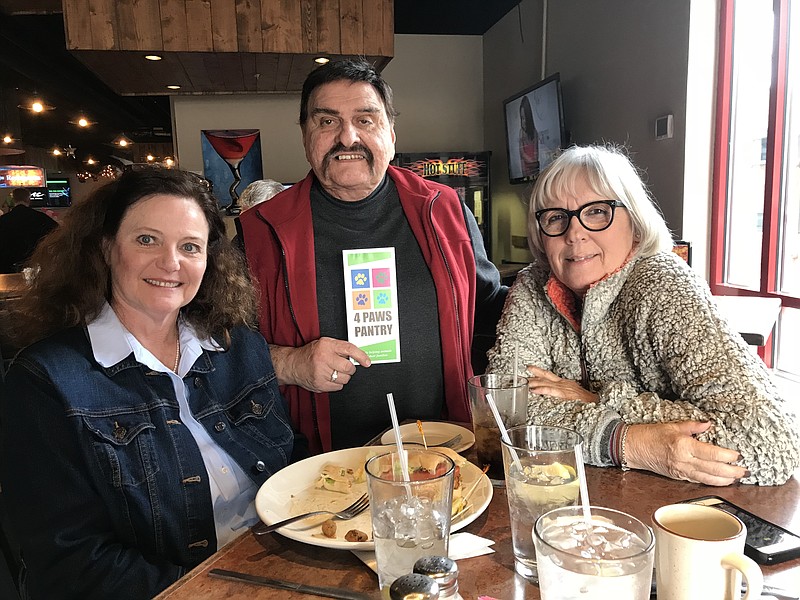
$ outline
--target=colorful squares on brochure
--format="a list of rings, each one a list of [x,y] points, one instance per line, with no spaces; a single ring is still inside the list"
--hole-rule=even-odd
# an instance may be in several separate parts
[[[372,276],[372,287],[376,288],[381,287],[390,287],[391,283],[391,270],[387,268],[375,268],[371,270]]]
[[[352,308],[355,310],[367,310],[372,308],[370,297],[371,295],[369,291],[351,291],[352,297]]]
[[[348,340],[363,350],[370,358],[373,363],[400,362],[400,351],[396,270],[394,248],[377,248],[371,249],[343,250],[343,260],[347,315]]]
[[[355,289],[362,289],[369,288],[370,276],[369,269],[358,268],[360,269],[353,269],[351,272],[352,287]]]

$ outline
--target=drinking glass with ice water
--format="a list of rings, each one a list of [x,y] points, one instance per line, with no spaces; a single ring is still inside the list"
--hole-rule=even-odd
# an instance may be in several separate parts
[[[536,580],[536,556],[533,539],[533,526],[540,516],[553,509],[577,504],[579,496],[579,484],[577,472],[576,449],[582,442],[581,436],[575,431],[557,427],[531,425],[510,428],[508,432],[510,444],[503,441],[502,446],[507,496],[512,533],[512,539],[516,572],[525,577]]]
[[[652,530],[639,520],[625,513],[608,508],[590,507],[591,519],[587,522],[581,506],[557,508],[545,514],[537,520],[534,531],[539,583],[542,600],[646,600],[650,598],[655,542]]]
[[[419,449],[407,449],[409,479],[404,479],[398,452],[390,452],[368,459],[366,468],[375,551],[380,589],[388,598],[388,589],[397,577],[411,573],[415,562],[423,556],[447,556],[452,506],[453,479],[455,466],[450,458],[433,450]]]

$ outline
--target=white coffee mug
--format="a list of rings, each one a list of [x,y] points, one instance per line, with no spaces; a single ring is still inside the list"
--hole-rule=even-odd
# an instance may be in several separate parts
[[[741,596],[741,576],[745,578],[747,590],[743,600],[756,599],[762,594],[763,576],[757,564],[743,553],[747,527],[736,517],[719,509],[706,506],[689,504],[676,504],[662,507],[654,512],[652,518],[656,540],[655,559],[658,600],[738,600]]]

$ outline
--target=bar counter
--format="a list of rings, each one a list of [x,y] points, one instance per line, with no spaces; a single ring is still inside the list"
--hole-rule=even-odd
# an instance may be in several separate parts
[[[300,583],[345,588],[366,593],[372,598],[379,599],[377,576],[350,552],[317,547],[290,540],[274,533],[258,537],[248,532],[222,549],[159,595],[159,600],[255,600],[308,598],[312,596],[212,578],[206,575],[211,568],[220,568]],[[741,485],[719,488],[671,480],[646,472],[587,467],[587,483],[592,504],[618,509],[633,515],[650,525],[652,512],[660,506],[706,495],[719,495],[742,507],[795,533],[800,534],[800,482],[797,475],[783,486],[767,487]],[[487,510],[476,520],[462,530],[494,540],[494,553],[458,561],[460,592],[465,600],[474,600],[484,595],[503,600],[540,599],[539,588],[515,573],[505,488],[495,487],[493,498]],[[773,566],[761,566],[766,584],[797,593],[800,589],[800,559]]]

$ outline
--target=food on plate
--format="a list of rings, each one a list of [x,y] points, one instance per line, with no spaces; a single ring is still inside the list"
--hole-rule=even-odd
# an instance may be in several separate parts
[[[447,463],[432,453],[419,453],[415,452],[410,454],[408,462],[409,476],[412,481],[419,481],[443,475],[447,468]],[[455,466],[453,481],[452,515],[454,515],[465,507],[461,477],[461,467],[467,463],[466,459],[451,449],[442,447],[436,447],[435,452],[445,455],[452,460]],[[386,477],[396,465],[386,465],[385,471]]]
[[[363,467],[352,468],[331,464],[325,464],[320,472],[320,475],[315,484],[316,488],[328,490],[341,493],[349,493],[354,483],[361,483],[365,481],[365,477]]]
[[[368,541],[368,536],[365,532],[355,529],[353,529],[348,531],[345,535],[345,540],[349,542],[364,542]]]
[[[329,520],[324,521],[321,526],[323,535],[328,538],[335,538],[336,536],[337,524],[331,519],[327,519]]]

